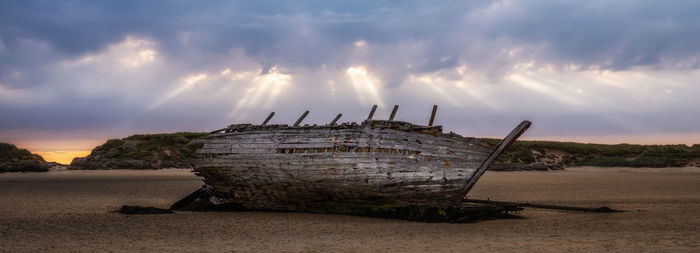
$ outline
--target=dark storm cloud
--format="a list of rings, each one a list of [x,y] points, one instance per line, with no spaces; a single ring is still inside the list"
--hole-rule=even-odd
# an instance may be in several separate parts
[[[601,65],[605,68],[620,70],[632,67],[659,64],[663,58],[672,62],[683,59],[689,55],[697,56],[700,51],[700,16],[696,14],[700,7],[700,1],[675,1],[671,2],[651,1],[591,2],[569,1],[528,1],[512,8],[506,8],[490,11],[485,19],[477,22],[483,24],[478,27],[485,36],[492,39],[502,37],[521,43],[544,44],[552,51],[548,57],[555,62],[569,62],[586,65]]]
[[[193,2],[187,1],[4,1],[0,10],[0,34],[6,50],[20,49],[23,38],[47,42],[55,50],[66,57],[97,51],[130,35],[149,37],[161,43],[169,55],[175,55],[186,46],[216,53],[223,53],[232,48],[244,48],[247,53],[268,64],[301,65],[312,68],[338,60],[337,52],[357,40],[364,40],[373,45],[391,47],[403,41],[425,42],[428,46],[421,52],[404,52],[426,61],[416,69],[426,71],[454,66],[459,58],[477,65],[485,60],[479,51],[486,50],[475,43],[488,43],[491,55],[506,47],[525,47],[525,54],[543,62],[580,64],[586,66],[595,65],[618,70],[636,66],[657,65],[663,59],[673,62],[687,59],[688,55],[698,55],[700,42],[700,3],[679,1],[669,3],[654,1],[614,2],[542,1],[478,3],[456,2],[437,6],[422,2],[368,2],[336,3],[321,1],[288,1],[263,3],[218,1]],[[395,70],[407,63],[392,61],[391,56],[371,60]],[[28,65],[10,52],[2,65]],[[185,31],[195,37],[191,44],[183,45],[178,38]],[[446,56],[454,57],[448,63],[439,60]]]

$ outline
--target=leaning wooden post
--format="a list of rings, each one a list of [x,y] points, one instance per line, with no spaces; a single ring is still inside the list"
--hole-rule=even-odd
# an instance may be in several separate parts
[[[393,120],[395,116],[399,106],[397,105],[395,105],[388,120],[389,121],[393,121]]]
[[[339,114],[334,118],[330,124],[331,126],[336,124],[337,121],[341,118],[342,114],[341,112],[340,114]]]
[[[293,127],[298,127],[299,125],[308,114],[309,112],[308,110],[304,112],[298,120],[294,123]]]
[[[261,125],[262,126],[266,125],[273,116],[274,116],[275,112],[271,112]]]
[[[453,207],[457,207],[462,201],[481,176],[482,176],[487,169],[504,150],[508,147],[521,135],[531,126],[531,122],[526,120],[521,123],[508,134],[490,154],[487,158],[473,174],[462,190],[461,195],[460,193],[454,201]]]
[[[436,105],[434,105],[432,111],[429,122],[428,126],[433,126],[434,120],[438,106]]]
[[[216,130],[210,132],[210,134],[214,134],[228,129],[228,127],[226,128],[224,128]]]
[[[374,114],[377,108],[377,105],[373,105],[373,106],[369,114],[367,119],[366,119],[367,121],[372,120]]]

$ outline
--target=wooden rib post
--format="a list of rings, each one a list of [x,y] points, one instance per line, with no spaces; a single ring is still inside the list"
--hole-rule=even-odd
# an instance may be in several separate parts
[[[334,118],[330,124],[331,126],[336,124],[337,121],[342,117],[342,113],[339,114]]]
[[[299,125],[308,114],[309,112],[308,110],[304,112],[298,120],[294,123],[293,127],[298,127]]]
[[[389,121],[393,121],[394,118],[397,112],[399,106],[397,105],[395,105],[388,120]]]
[[[474,173],[462,190],[461,194],[454,200],[453,207],[457,207],[462,201],[481,176],[482,176],[487,169],[504,150],[508,147],[521,135],[531,126],[531,122],[526,120],[521,123],[508,134],[501,142],[490,154],[487,158]]]
[[[377,108],[377,105],[373,105],[373,106],[369,114],[367,119],[366,119],[367,121],[372,120],[374,114]]]
[[[226,128],[224,128],[216,130],[210,132],[210,134],[214,134],[228,129],[228,127]]]
[[[266,125],[271,119],[274,116],[275,112],[271,112],[264,121],[261,125],[262,126]]]
[[[432,111],[429,122],[428,126],[433,126],[434,120],[438,106],[436,105],[434,105]]]

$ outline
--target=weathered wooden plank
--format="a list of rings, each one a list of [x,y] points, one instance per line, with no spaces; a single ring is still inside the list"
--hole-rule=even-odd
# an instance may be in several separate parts
[[[404,166],[393,163],[373,163],[370,158],[365,160],[366,164],[360,163],[351,164],[354,160],[356,163],[359,159],[349,159],[344,163],[330,163],[336,165],[331,169],[319,169],[316,164],[312,165],[294,162],[290,164],[283,161],[271,162],[254,161],[242,163],[222,161],[218,166],[230,165],[232,170],[240,170],[231,174],[245,173],[248,177],[234,179],[234,184],[253,184],[257,187],[268,187],[267,184],[274,183],[271,178],[278,179],[288,177],[294,177],[306,184],[323,185],[331,181],[328,187],[342,188],[346,186],[356,188],[368,187],[367,189],[373,192],[395,193],[416,192],[420,191],[437,192],[443,191],[445,174],[445,170],[432,171],[433,167],[425,166],[418,166],[412,169],[408,169]],[[325,188],[307,189],[300,185],[290,186],[300,188],[296,191],[303,191],[310,196],[296,194],[296,197],[310,198],[320,190]],[[351,195],[353,199],[360,200],[368,196],[359,190]],[[447,170],[448,178],[462,172],[467,175],[468,171],[462,171],[458,168],[454,170]],[[235,190],[241,192],[252,192],[254,189],[244,189],[236,188]],[[454,188],[454,183],[446,185],[449,189]],[[229,184],[232,179],[226,179],[225,184]],[[376,194],[372,193],[373,198],[377,198]],[[249,170],[254,167],[254,173]],[[392,197],[396,195],[386,195]],[[274,161],[269,159],[265,160]]]
[[[492,149],[478,140],[458,135],[441,133],[441,128],[416,127],[407,122],[393,121],[397,107],[393,112],[390,121],[371,121],[376,106],[364,124],[332,124],[325,126],[299,126],[300,121],[292,127],[284,126],[266,126],[236,125],[229,128],[226,133],[214,135],[210,140],[203,141],[203,147],[198,151],[205,159],[199,159],[195,171],[206,178],[206,182],[220,191],[232,194],[236,201],[250,207],[283,210],[327,200],[374,203],[406,203],[445,206],[458,196],[464,181],[470,179]]]

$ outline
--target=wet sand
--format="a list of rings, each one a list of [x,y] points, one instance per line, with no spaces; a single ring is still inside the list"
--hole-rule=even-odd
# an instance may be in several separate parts
[[[417,252],[514,251],[518,252],[607,251],[700,252],[700,171],[693,168],[671,169],[625,169],[575,168],[564,171],[542,172],[487,172],[471,193],[469,197],[508,201],[527,201],[539,203],[598,207],[604,205],[630,212],[599,214],[533,209],[529,208],[519,214],[527,219],[492,220],[466,224],[433,224],[384,219],[301,213],[233,212],[182,212],[158,215],[124,215],[112,212],[124,204],[160,207],[164,208],[198,188],[203,182],[186,170],[136,171],[60,171],[45,173],[0,173],[0,252],[72,251],[198,251],[219,252],[223,251],[342,252]]]

